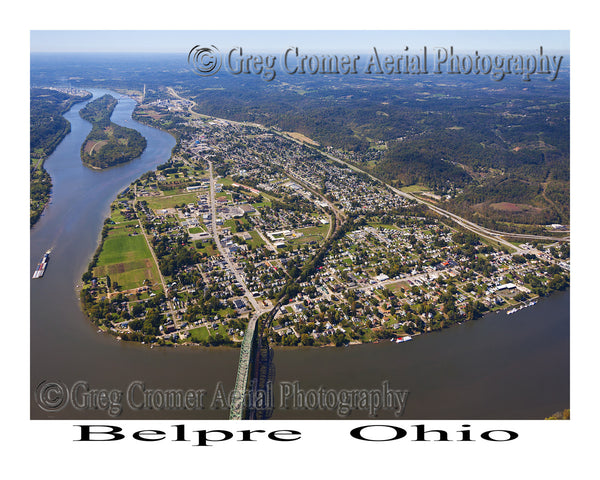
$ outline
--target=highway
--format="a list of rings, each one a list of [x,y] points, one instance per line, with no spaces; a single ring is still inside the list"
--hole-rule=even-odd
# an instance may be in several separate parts
[[[570,241],[569,237],[560,238],[556,237],[525,234],[519,234],[504,232],[488,229],[448,211],[432,204],[418,197],[391,186],[380,179],[352,164],[324,152],[320,152],[331,160],[341,163],[354,171],[368,175],[373,180],[388,187],[393,192],[405,198],[424,205],[442,216],[450,219],[466,229],[492,241],[494,241],[516,251],[516,253],[522,254],[526,251],[504,239],[505,236],[512,237],[536,240]],[[297,143],[303,144],[303,142],[283,134],[282,136]],[[315,148],[308,145],[306,145],[310,148]]]

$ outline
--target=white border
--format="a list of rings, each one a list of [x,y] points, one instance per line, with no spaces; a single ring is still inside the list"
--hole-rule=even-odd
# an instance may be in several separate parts
[[[384,2],[345,2],[335,5],[315,1],[295,2],[237,2],[223,7],[197,2],[171,1],[159,4],[107,0],[87,5],[77,1],[34,2],[6,8],[3,16],[10,27],[1,33],[4,47],[2,141],[4,214],[2,288],[6,304],[17,298],[28,305],[28,275],[23,275],[23,259],[29,259],[27,209],[28,103],[29,29],[309,29],[571,29],[572,99],[572,178],[573,286],[571,290],[572,318],[572,420],[568,422],[490,421],[469,423],[475,427],[516,429],[520,440],[506,443],[419,443],[411,442],[365,443],[352,440],[346,433],[355,422],[268,422],[264,429],[297,428],[304,433],[303,441],[280,445],[231,443],[203,449],[169,442],[148,445],[134,442],[117,442],[89,445],[74,442],[74,422],[29,420],[29,315],[22,306],[5,310],[4,322],[2,407],[4,426],[3,438],[9,441],[10,451],[4,450],[4,459],[24,473],[53,478],[77,478],[124,477],[126,472],[151,478],[168,475],[207,475],[281,477],[327,476],[334,474],[409,476],[417,475],[471,478],[527,478],[562,478],[591,465],[597,392],[594,356],[598,334],[595,294],[596,237],[591,235],[597,222],[595,193],[598,176],[596,119],[598,67],[595,14],[565,3],[508,1],[490,3],[486,9],[484,2],[399,2],[394,8]],[[160,428],[174,422],[117,422],[125,428]],[[234,428],[231,422],[192,422],[191,428]],[[426,421],[429,428],[455,428],[463,422]]]

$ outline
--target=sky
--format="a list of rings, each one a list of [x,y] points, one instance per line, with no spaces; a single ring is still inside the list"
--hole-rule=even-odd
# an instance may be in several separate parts
[[[570,45],[569,30],[470,30],[452,31],[448,30],[416,31],[356,30],[352,31],[334,30],[301,31],[287,30],[238,31],[208,30],[201,31],[163,30],[30,30],[30,52],[119,52],[178,53],[187,52],[195,45],[214,45],[222,51],[238,46],[263,52],[278,52],[290,46],[296,46],[311,52],[327,51],[332,52],[361,53],[376,47],[383,49],[390,48],[397,50],[408,46],[412,52],[423,47],[455,47],[456,51],[505,52],[532,52],[542,46],[547,52],[568,53]]]

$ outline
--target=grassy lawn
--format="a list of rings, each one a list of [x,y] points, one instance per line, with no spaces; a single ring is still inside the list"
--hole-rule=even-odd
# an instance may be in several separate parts
[[[368,225],[377,228],[382,228],[387,229],[400,230],[400,227],[396,226],[398,225],[380,223],[374,222],[369,222]]]
[[[189,330],[191,337],[192,340],[201,342],[209,340],[210,336],[210,334],[207,327],[203,326],[195,329],[191,329]]]
[[[188,229],[190,234],[201,233],[207,231],[202,227],[193,227]]]
[[[223,191],[215,194],[215,198],[227,198],[227,199],[229,203],[232,199],[232,195],[229,193]]]
[[[427,187],[420,185],[416,184],[418,185],[411,185],[406,187],[402,187],[400,190],[407,193],[413,193],[427,191],[431,190]]]
[[[329,229],[329,224],[325,224],[323,225],[319,225],[317,226],[298,229],[297,231],[302,233],[305,235],[326,235]]]
[[[295,245],[300,245],[312,242],[314,242],[318,243],[323,241],[323,237],[320,235],[304,235],[304,236],[290,240],[288,244]]]
[[[371,329],[367,329],[365,333],[360,336],[360,341],[366,343],[368,343],[373,341],[378,337],[376,337]]]
[[[122,224],[111,229],[104,243],[103,249],[98,261],[98,266],[147,258],[151,258],[151,255],[143,235],[139,234],[132,236],[130,235],[134,230]]]
[[[197,250],[201,253],[205,253],[206,255],[211,256],[219,255],[219,251],[215,245],[214,247],[212,242],[203,242],[201,247],[200,248],[196,247]],[[195,241],[194,244],[195,246]]]
[[[171,196],[151,197],[147,197],[143,198],[151,209],[155,210],[168,208],[172,208],[176,205],[195,203],[197,202],[197,195],[194,193],[188,193],[184,194]]]
[[[218,180],[217,183],[219,183],[223,185],[231,186],[233,182],[234,181],[230,178],[232,177],[226,177]]]
[[[215,331],[211,328],[205,326],[189,330],[192,340],[202,342],[210,340],[214,335]],[[226,338],[228,337],[227,328],[220,323],[217,332],[224,336]]]
[[[168,196],[175,195],[187,194],[187,189],[183,187],[179,188],[169,189],[164,189],[164,187],[160,186],[159,185],[159,190],[160,190],[164,193],[162,194]]]
[[[265,243],[260,236],[255,230],[253,230],[249,232],[252,237],[252,240],[247,241],[252,248],[256,248],[260,246],[263,246]]]
[[[228,307],[218,311],[217,314],[222,318],[226,318],[227,316],[235,313],[235,309]],[[226,334],[226,329],[221,323],[220,326],[219,331],[221,331],[222,326]]]
[[[252,206],[256,209],[267,206],[267,207],[271,207],[272,201],[272,200],[276,199],[276,197],[272,195],[270,195],[264,192],[260,192],[261,198],[262,196],[263,201],[259,202],[250,202]]]
[[[307,243],[313,241],[320,242],[326,237],[330,227],[330,225],[328,224],[313,227],[309,227],[296,230],[298,233],[302,233],[302,236],[293,238],[285,237],[292,244],[300,244]]]
[[[116,223],[120,223],[125,221],[125,219],[122,214],[121,216],[120,210],[122,209],[118,208],[111,212],[111,219]]]
[[[271,207],[271,201],[265,199],[265,201],[256,203],[251,203],[251,204],[255,209],[259,210],[260,208],[267,207]]]
[[[234,225],[236,225],[237,231],[238,232],[246,231],[247,229],[251,227],[250,223],[249,222],[246,218],[242,217],[242,218],[229,219],[224,222],[224,226],[229,228],[233,230]]]
[[[387,284],[387,288],[389,288],[392,292],[396,293],[400,291],[402,289],[406,290],[411,288],[407,281],[399,281],[393,283]]]
[[[128,199],[118,199],[111,204],[110,219],[114,222],[120,224],[134,224],[132,225],[138,224],[137,220],[126,220],[124,216],[120,212],[128,207],[121,204],[122,201],[126,201]],[[133,207],[132,202],[128,206]]]

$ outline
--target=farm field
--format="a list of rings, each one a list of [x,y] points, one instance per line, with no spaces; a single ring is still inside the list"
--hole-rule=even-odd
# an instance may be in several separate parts
[[[94,269],[94,276],[101,277],[110,276],[112,283],[116,282],[125,290],[136,288],[142,286],[145,279],[151,280],[152,284],[159,282],[159,277],[157,269],[144,237],[135,226],[138,222],[127,222],[113,227],[109,232],[98,260],[97,265]]]

